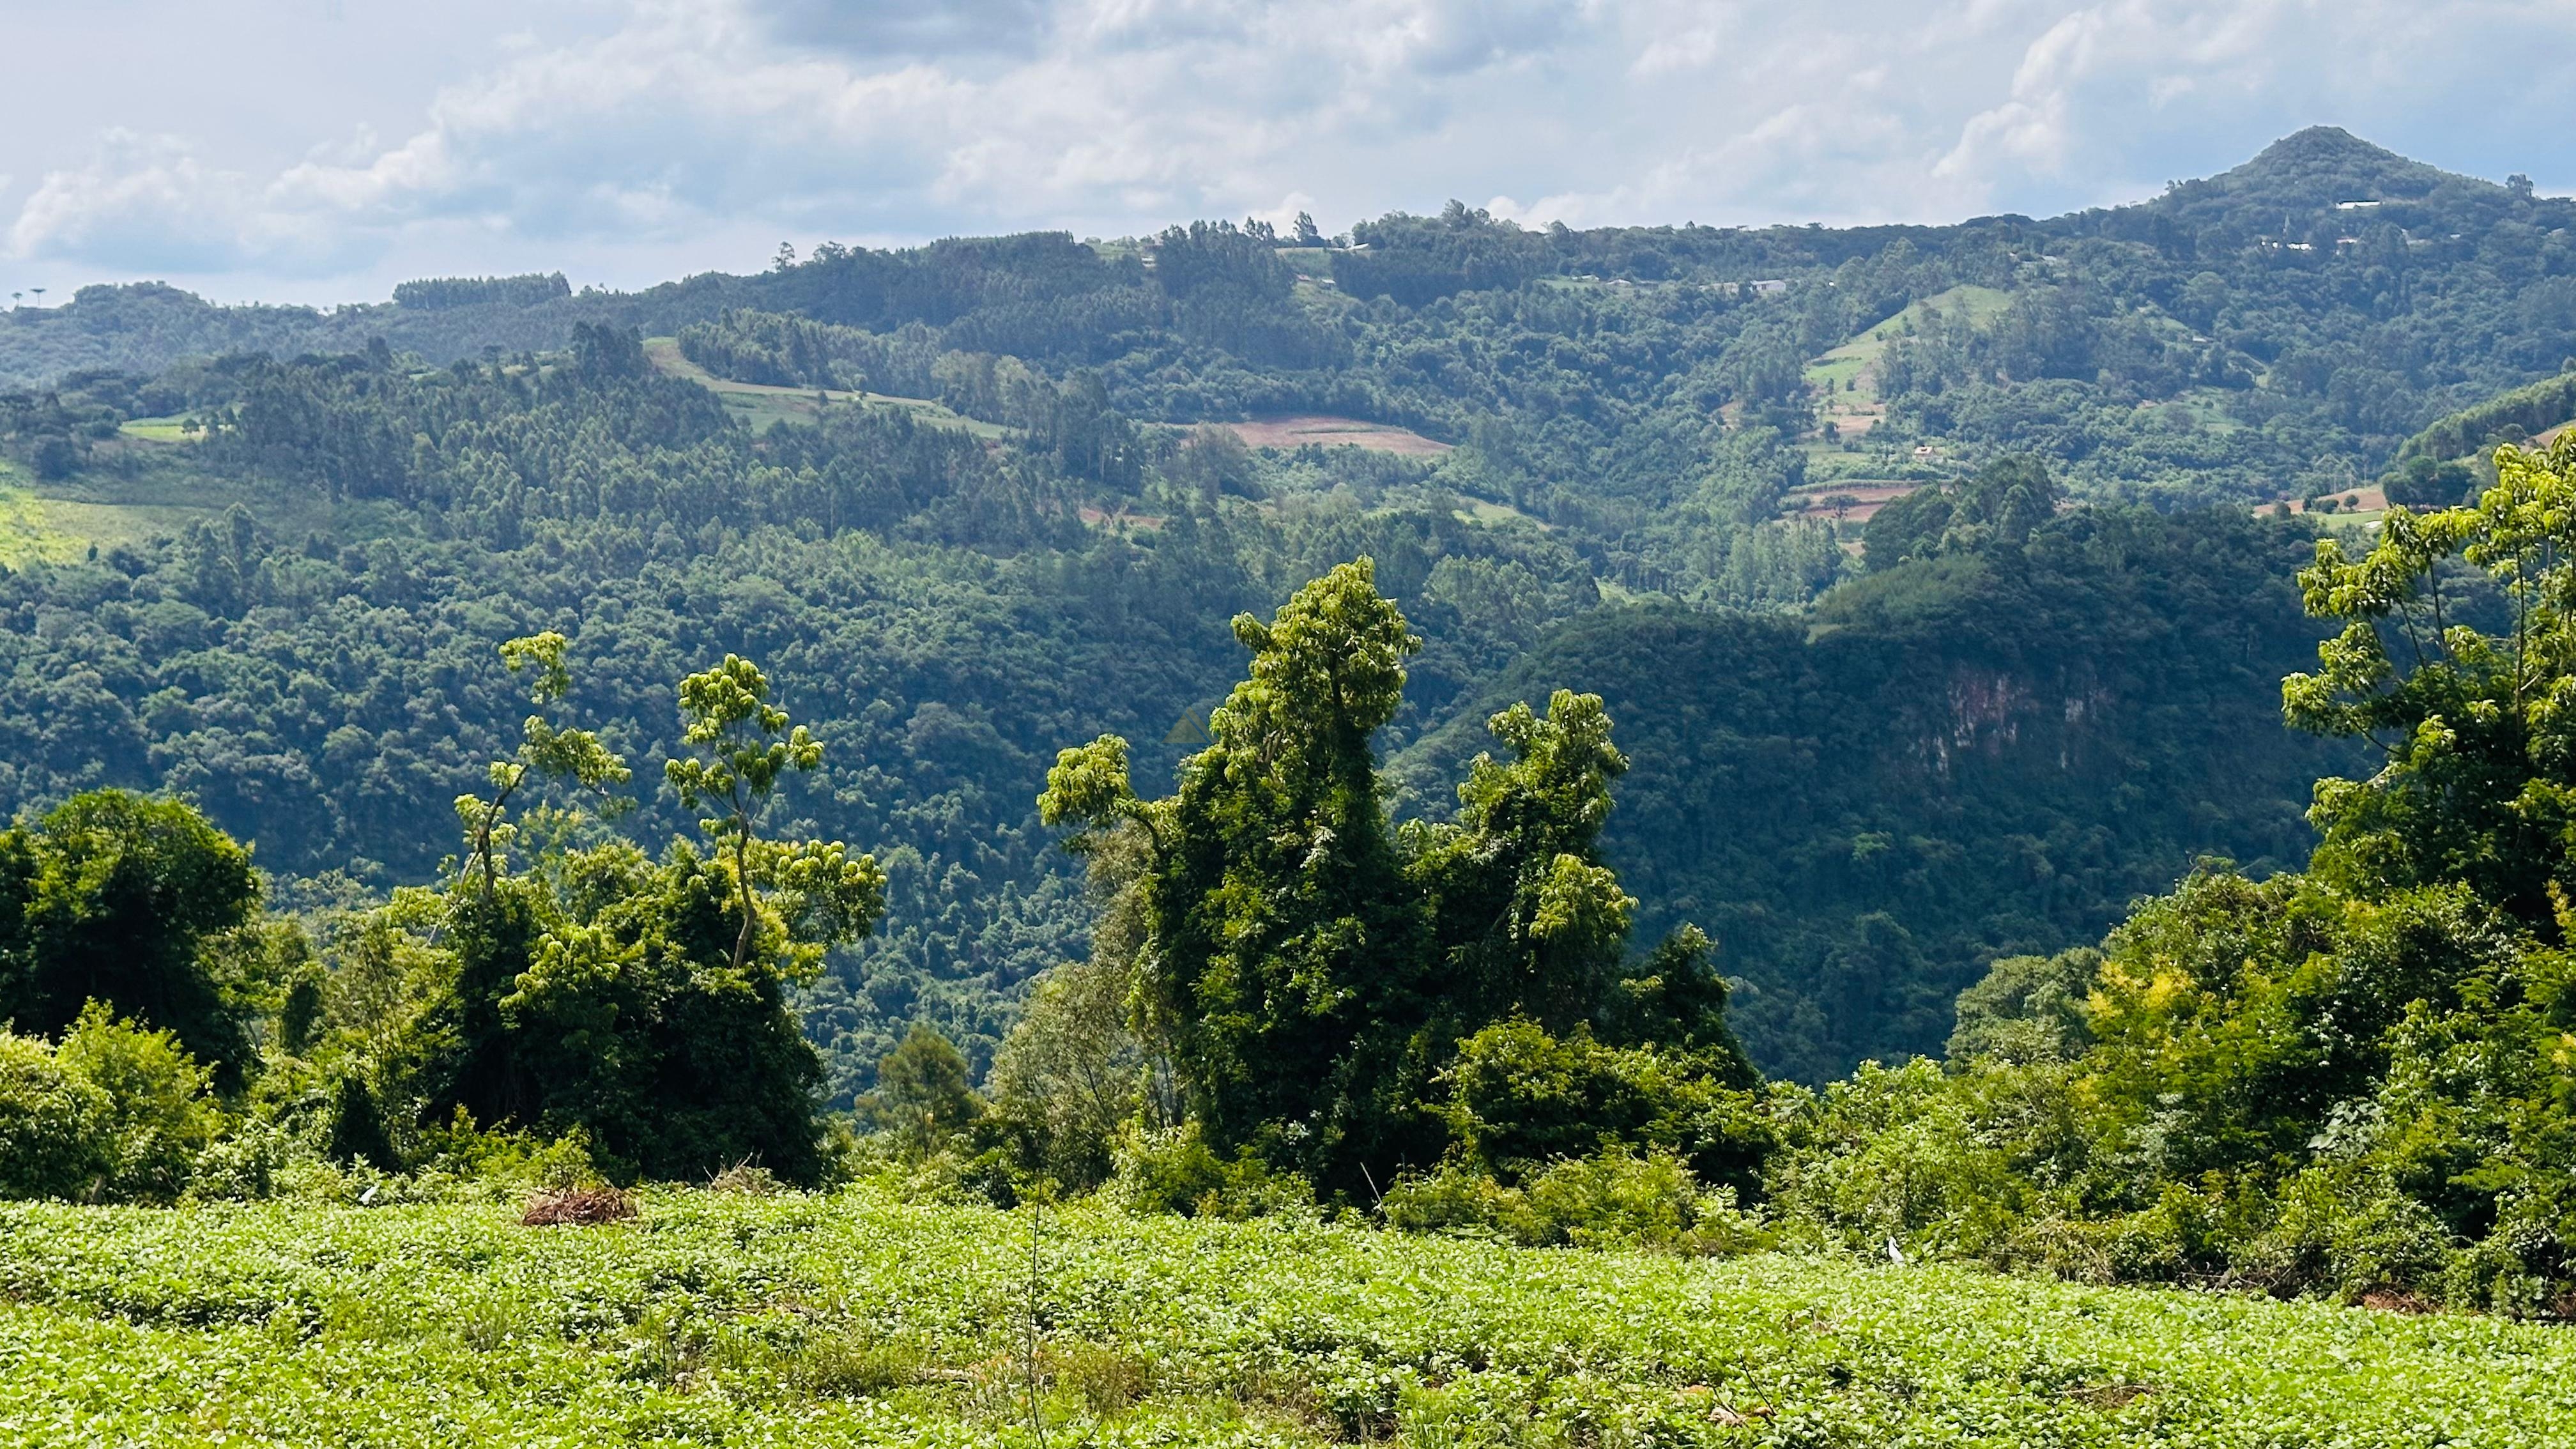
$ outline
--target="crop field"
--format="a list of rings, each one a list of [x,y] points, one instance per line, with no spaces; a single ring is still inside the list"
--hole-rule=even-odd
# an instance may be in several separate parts
[[[131,419],[120,424],[120,432],[127,437],[155,443],[181,443],[193,440],[198,435],[184,430],[185,419],[175,416]]]
[[[828,1197],[656,1192],[631,1222],[528,1229],[508,1207],[254,1205],[161,1210],[0,1206],[0,1441],[54,1444],[1321,1445],[2263,1446],[2267,1449],[2530,1446],[2576,1442],[2576,1332],[2472,1317],[2417,1316],[2214,1295],[2080,1287],[1969,1271],[1772,1255],[1720,1260],[1508,1248],[1287,1218],[1233,1225],[1082,1209],[1059,1214],[906,1205],[859,1189]]]
[[[1881,508],[1923,486],[1916,481],[1858,478],[1807,485],[1789,491],[1782,499],[1782,513],[1814,521],[1865,523]]]

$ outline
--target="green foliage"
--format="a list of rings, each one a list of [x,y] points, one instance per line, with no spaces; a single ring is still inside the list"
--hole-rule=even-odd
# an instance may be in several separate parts
[[[819,765],[823,747],[768,700],[767,678],[751,663],[730,655],[721,667],[682,681],[683,740],[697,752],[667,767],[687,807],[707,810],[714,855],[675,840],[656,861],[628,842],[569,843],[579,821],[557,820],[557,839],[521,874],[508,871],[495,843],[439,890],[405,888],[383,907],[345,924],[320,1014],[327,1027],[304,1047],[332,1082],[321,1144],[333,1159],[391,1169],[420,1164],[443,1151],[430,1136],[453,1117],[503,1130],[582,1136],[610,1175],[689,1179],[752,1163],[794,1182],[815,1182],[825,1170],[813,1100],[821,1066],[789,1010],[788,994],[830,947],[864,935],[882,906],[883,878],[872,859],[835,842],[772,840],[759,832],[784,773]],[[494,796],[467,819],[497,820],[513,789],[539,771],[598,788],[615,782],[624,767],[592,734],[531,719],[520,759],[493,767]],[[570,692],[562,638],[550,635],[511,642],[503,657],[536,665],[541,706]]]
[[[1191,1119],[1213,1153],[1249,1153],[1345,1196],[1371,1186],[1376,1170],[1436,1160],[1476,1122],[1501,1152],[1524,1103],[1493,1120],[1438,1107],[1434,1078],[1467,1038],[1508,1019],[1545,1042],[1547,1028],[1587,1034],[1595,1017],[1699,1053],[1654,1068],[1722,1091],[1756,1079],[1723,1020],[1725,991],[1704,969],[1705,938],[1681,935],[1634,984],[1620,974],[1632,901],[1593,853],[1623,761],[1598,698],[1558,691],[1544,716],[1516,705],[1488,723],[1514,758],[1471,762],[1457,820],[1389,828],[1371,738],[1398,710],[1406,657],[1420,646],[1362,558],[1299,590],[1269,626],[1238,617],[1235,632],[1253,655],[1250,676],[1209,719],[1214,743],[1182,763],[1180,791],[1164,801],[1138,801],[1127,780],[1125,742],[1112,736],[1061,753],[1040,802],[1042,819],[1075,827],[1071,848],[1096,852],[1109,839],[1140,846],[1133,956],[1139,1021],[1169,1046]],[[1630,1095],[1581,1089],[1536,1111],[1579,1149],[1637,1130],[1662,1107],[1631,1111]],[[1689,1150],[1725,1155],[1698,1134]]]
[[[1768,1184],[1779,1216],[1864,1251],[1883,1242],[2105,1281],[2196,1281],[2353,1299],[2375,1294],[2523,1314],[2563,1312],[2571,1220],[2559,1188],[2571,1163],[2568,968],[2564,951],[2543,946],[2458,883],[2355,897],[2311,876],[2252,881],[2228,871],[2201,871],[2173,895],[2143,904],[2098,952],[2002,961],[1962,1002],[1951,1072],[1919,1060],[1899,1070],[1870,1067],[1825,1091],[1775,1164]]]
[[[1559,1158],[1512,1187],[1449,1162],[1429,1175],[1408,1177],[1390,1188],[1381,1207],[1388,1226],[1399,1231],[1492,1237],[1524,1246],[1619,1247],[1722,1256],[1771,1246],[1772,1238],[1756,1215],[1738,1210],[1732,1188],[1704,1191],[1688,1165],[1672,1152],[1656,1148],[1641,1157],[1625,1146],[1614,1146],[1590,1157]]]
[[[0,1029],[0,1197],[169,1204],[185,1192],[225,1122],[209,1092],[212,1073],[194,1061],[167,1030],[146,1030],[92,1001],[57,1043]]]
[[[587,790],[604,792],[631,779],[631,770],[590,731],[562,728],[538,713],[524,721],[522,743],[514,760],[494,762],[489,771],[490,797],[460,796],[454,804],[466,832],[469,852],[480,873],[487,895],[495,888],[502,857],[516,830],[503,819],[511,797],[535,778],[553,776]],[[550,632],[504,642],[499,652],[512,673],[533,670],[530,696],[540,709],[559,704],[571,691],[573,681],[564,660],[568,642],[560,633]]]
[[[1124,1125],[1113,1145],[1113,1171],[1105,1192],[1129,1211],[1244,1220],[1313,1206],[1313,1188],[1303,1177],[1273,1167],[1246,1145],[1229,1158],[1216,1151],[1195,1119],[1165,1129],[1152,1129],[1133,1119]]]
[[[1922,487],[1874,513],[1865,529],[1866,555],[1872,569],[1888,568],[1909,559],[1934,557],[1946,552],[2026,545],[2033,530],[2053,517],[2064,491],[2040,459],[2018,455],[1996,459],[1960,485]]]
[[[60,1062],[46,1040],[0,1029],[0,1197],[84,1200],[109,1169],[107,1125],[115,1106],[105,1090]]]
[[[1955,1005],[1957,1023],[1944,1054],[1953,1061],[1991,1058],[2017,1066],[2067,1060],[2081,1054],[2093,1039],[2088,1012],[2090,996],[2098,982],[2102,961],[2100,953],[2089,948],[2078,948],[2050,956],[1999,957],[1981,980],[1961,993]]]
[[[1032,1285],[1030,1215],[975,1207],[905,1207],[866,1191],[834,1196],[647,1193],[636,1222],[575,1230],[521,1228],[517,1205],[342,1208],[278,1204],[166,1214],[43,1206],[0,1207],[0,1354],[49,1371],[0,1375],[0,1428],[26,1442],[203,1443],[214,1421],[232,1438],[411,1446],[684,1437],[826,1445],[925,1443],[1153,1442],[1273,1446],[1589,1441],[1686,1445],[1968,1443],[2358,1449],[2439,1441],[2463,1449],[2523,1449],[2576,1436],[2576,1348],[2561,1329],[2462,1315],[2412,1317],[2240,1296],[2144,1293],[2022,1280],[1938,1265],[1908,1268],[1778,1254],[1567,1253],[1284,1218],[1242,1223],[1078,1209],[1045,1214]]]
[[[1092,959],[1059,965],[1038,978],[1019,1020],[997,1055],[988,1081],[998,1134],[1006,1138],[1026,1173],[1080,1191],[1098,1186],[1111,1176],[1114,1145],[1130,1121],[1158,1129],[1178,1118],[1167,1060],[1150,1055],[1128,1023],[1132,954],[1096,946]]]
[[[2576,443],[2563,442],[2543,456],[2508,447],[2495,454],[2499,482],[2472,507],[2392,517],[2365,557],[2351,559],[2335,539],[2320,540],[2315,565],[2300,576],[2309,612],[2345,624],[2319,651],[2320,669],[2284,681],[2284,709],[2292,724],[2321,733],[2366,739],[2382,753],[2386,767],[2367,780],[2320,781],[2311,817],[2324,836],[2316,869],[2341,885],[2367,892],[2459,880],[2529,924],[2551,924],[2554,899],[2576,881],[2565,862],[2576,806],[2566,693],[2576,632],[2567,605],[2571,504],[2576,501]],[[2492,633],[2475,627],[2454,558],[2492,579],[2505,619]]]
[[[228,978],[213,950],[218,939],[251,921],[261,895],[248,853],[187,804],[102,789],[77,796],[32,822],[21,821],[0,834],[0,1018],[38,1035],[64,1032],[92,1000],[171,1033],[182,1046],[237,1083],[250,1055],[245,991],[256,984]]]
[[[130,1021],[115,1019],[103,1004],[92,1002],[55,1048],[56,1062],[66,1075],[88,1082],[104,1093],[109,1107],[94,1128],[104,1152],[103,1172],[91,1196],[112,1201],[170,1203],[186,1190],[197,1164],[224,1124],[209,1095],[212,1073],[195,1063],[170,1031],[146,1031]]]
[[[916,1024],[897,1048],[880,1064],[877,1089],[861,1104],[863,1114],[880,1130],[891,1132],[902,1149],[923,1155],[966,1131],[985,1112],[985,1105],[972,1088],[968,1065],[952,1043],[928,1025]]]
[[[1129,816],[1142,820],[1154,852],[1142,897],[1152,943],[1141,959],[1152,1016],[1167,1026],[1194,1115],[1222,1151],[1255,1146],[1305,1170],[1353,1179],[1360,1156],[1393,1148],[1385,1091],[1419,1013],[1409,1007],[1423,927],[1421,905],[1403,890],[1403,868],[1379,798],[1370,736],[1395,714],[1404,681],[1402,659],[1420,647],[1394,606],[1375,591],[1371,562],[1361,559],[1301,589],[1268,625],[1238,616],[1234,632],[1254,656],[1250,676],[1208,720],[1214,744],[1185,762],[1178,794],[1150,805],[1136,803],[1125,785],[1123,742],[1108,738],[1061,756],[1041,802],[1042,817],[1097,831]]]
[[[1442,1112],[1453,1143],[1450,1160],[1508,1183],[1540,1177],[1562,1161],[1590,1157],[1604,1149],[1649,1148],[1686,1166],[1699,1180],[1749,1195],[1756,1193],[1779,1134],[1749,1073],[1731,1079],[1690,1055],[1602,1045],[1581,1030],[1562,1040],[1552,1037],[1531,1021],[1517,1020],[1486,1027],[1458,1044],[1455,1059],[1441,1072]]]
[[[2562,372],[2444,417],[2405,441],[2398,450],[2395,462],[2409,466],[2419,459],[2437,465],[2488,451],[2499,445],[2518,444],[2576,417],[2576,373]],[[2456,495],[2444,503],[2460,501]]]

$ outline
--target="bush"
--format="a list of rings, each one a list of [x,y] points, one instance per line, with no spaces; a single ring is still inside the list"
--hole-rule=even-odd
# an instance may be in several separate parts
[[[1581,1029],[1559,1040],[1526,1019],[1491,1026],[1462,1041],[1456,1061],[1441,1076],[1449,1098],[1438,1107],[1467,1166],[1507,1182],[1562,1159],[1590,1157],[1612,1143],[1672,1154],[1703,1181],[1722,1183],[1746,1195],[1759,1190],[1765,1164],[1778,1144],[1777,1131],[1759,1096],[1712,1075],[1694,1053],[1603,1045]]]
[[[2448,1233],[2436,1215],[2381,1174],[2357,1164],[2330,1162],[2304,1170],[2282,1185],[2275,1224],[2234,1253],[2236,1274],[2245,1281],[2279,1292],[2322,1292],[2351,1300],[2373,1290],[2440,1283],[2453,1253]]]
[[[110,1171],[106,1126],[114,1110],[107,1093],[89,1081],[66,1071],[43,1040],[0,1030],[0,1194],[13,1198],[87,1199]]]
[[[1196,1121],[1158,1132],[1131,1123],[1116,1142],[1110,1195],[1132,1211],[1244,1219],[1313,1205],[1312,1188],[1303,1177],[1271,1168],[1247,1148],[1232,1161],[1221,1157],[1207,1144]]]
[[[1866,1062],[1852,1078],[1825,1090],[1797,1148],[1779,1164],[1771,1186],[1783,1214],[1811,1223],[1828,1238],[1873,1253],[1893,1238],[1910,1250],[2006,1260],[2018,1255],[2017,1234],[2059,1210],[2068,1181],[2083,1164],[2085,1150],[2067,1067],[2051,1064],[2017,1069],[1984,1063],[1963,1073],[1945,1073],[1936,1063],[1919,1059],[1897,1069]]]
[[[222,1127],[221,1116],[208,1095],[212,1072],[196,1063],[169,1031],[146,1031],[130,1021],[114,1019],[105,1006],[93,1001],[85,1008],[54,1054],[63,1071],[99,1087],[111,1105],[99,1129],[106,1170],[100,1193],[113,1200],[170,1203],[185,1191],[197,1164]]]
[[[293,1152],[293,1144],[275,1122],[252,1120],[214,1143],[197,1159],[185,1193],[189,1201],[260,1201],[278,1194],[283,1173]]]
[[[1380,1208],[1389,1226],[1400,1231],[1490,1237],[1527,1246],[1637,1247],[1662,1251],[1713,1254],[1742,1252],[1772,1245],[1773,1239],[1758,1214],[1741,1210],[1730,1187],[1706,1191],[1676,1154],[1659,1149],[1642,1156],[1616,1145],[1588,1158],[1563,1158],[1527,1175],[1521,1186],[1508,1186],[1453,1162],[1428,1175],[1406,1177],[1391,1188]]]

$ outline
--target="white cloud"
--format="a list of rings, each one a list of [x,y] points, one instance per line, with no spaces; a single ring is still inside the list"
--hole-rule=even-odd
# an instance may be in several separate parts
[[[2295,0],[1859,0],[1799,11],[1730,0],[927,0],[906,6],[824,0],[587,0],[586,7],[544,12],[542,33],[500,33],[463,65],[449,48],[416,120],[373,140],[364,115],[313,114],[298,154],[259,156],[219,128],[176,139],[115,131],[76,154],[48,155],[7,236],[11,254],[110,271],[387,280],[396,270],[550,264],[628,284],[703,265],[753,265],[777,238],[877,241],[1029,226],[1118,235],[1193,216],[1314,213],[1329,231],[1389,208],[1432,209],[1454,194],[1536,222],[1942,220],[2000,207],[2037,212],[2107,201],[2234,162],[2298,125],[2326,121],[2446,164],[2546,172],[2560,152],[2567,106],[2543,87],[2515,107],[2495,104],[2495,54],[2535,76],[2576,55],[2576,9],[2565,0],[2468,0],[2454,4]]]

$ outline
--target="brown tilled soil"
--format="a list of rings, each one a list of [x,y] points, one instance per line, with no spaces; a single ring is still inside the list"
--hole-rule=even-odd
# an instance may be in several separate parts
[[[1311,443],[1323,446],[1352,445],[1411,456],[1439,456],[1451,450],[1451,446],[1395,426],[1342,417],[1310,415],[1224,424],[1252,447],[1291,449]]]
[[[1811,484],[1789,493],[1783,500],[1784,508],[1811,519],[1865,522],[1886,504],[1915,491],[1919,484],[1908,482],[1855,480],[1847,483]],[[1838,506],[1830,500],[1849,499],[1849,503]]]

